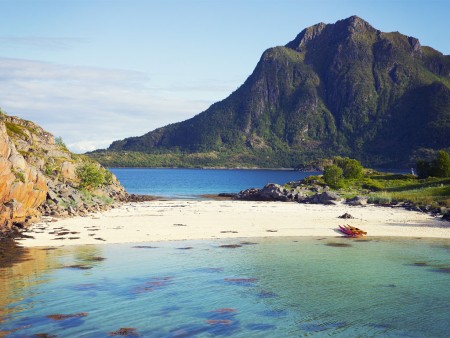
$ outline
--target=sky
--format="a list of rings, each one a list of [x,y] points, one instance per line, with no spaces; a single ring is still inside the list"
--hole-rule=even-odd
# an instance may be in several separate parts
[[[320,22],[332,23],[356,14],[383,32],[397,31],[418,38],[422,44],[433,47],[446,55],[450,55],[450,0],[147,0],[0,0],[0,107],[5,113],[33,121],[56,136],[62,137],[69,149],[79,153],[107,147],[112,141],[132,136],[139,136],[164,125],[185,120],[207,109],[211,104],[225,98],[240,86],[252,72],[264,51],[268,48],[286,44],[305,28]]]

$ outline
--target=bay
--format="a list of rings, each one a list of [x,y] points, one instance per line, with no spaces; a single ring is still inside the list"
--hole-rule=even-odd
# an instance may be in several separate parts
[[[268,183],[284,184],[290,181],[294,181],[302,179],[310,175],[318,174],[318,172],[303,172],[291,170],[261,170],[219,169],[187,169],[123,168],[110,168],[110,169],[129,193],[176,198],[197,198],[201,195],[209,194],[228,193],[237,193],[242,190],[255,187],[261,188]]]
[[[396,337],[447,337],[450,327],[448,319],[450,296],[448,287],[450,280],[450,241],[442,239],[384,238],[356,239],[329,238],[283,238],[240,240],[195,241],[61,247],[50,250],[43,248],[27,248],[28,259],[9,267],[0,268],[0,336],[15,337],[33,336],[84,337],[132,336],[153,337],[287,337],[320,336],[361,337],[371,336]]]

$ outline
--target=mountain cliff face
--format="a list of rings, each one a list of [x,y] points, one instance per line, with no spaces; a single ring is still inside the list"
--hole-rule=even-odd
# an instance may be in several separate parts
[[[7,233],[15,226],[24,227],[42,215],[61,216],[92,211],[112,202],[126,199],[127,195],[120,183],[111,175],[111,181],[88,194],[79,190],[80,181],[76,173],[77,168],[88,162],[92,164],[92,160],[85,157],[73,154],[67,150],[63,144],[56,142],[54,136],[33,123],[0,112],[0,235]],[[105,170],[95,163],[100,170]]]
[[[354,16],[331,25],[321,23],[303,30],[297,37],[285,46],[272,48],[265,51],[255,69],[242,86],[222,101],[214,104],[204,112],[186,121],[166,126],[139,137],[133,137],[112,143],[107,152],[135,151],[148,153],[181,152],[195,153],[208,152],[231,152],[239,158],[239,154],[263,154],[273,159],[272,166],[294,166],[302,160],[310,160],[332,155],[341,155],[354,157],[369,165],[406,165],[413,154],[421,149],[437,149],[450,147],[450,57],[423,45],[415,38],[396,33],[382,33],[360,18]],[[99,160],[105,159],[100,151],[94,156]]]

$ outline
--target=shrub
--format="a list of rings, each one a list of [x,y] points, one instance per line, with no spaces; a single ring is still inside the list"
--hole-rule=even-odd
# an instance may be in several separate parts
[[[323,176],[326,183],[327,184],[333,188],[339,188],[343,186],[343,170],[339,167],[336,165],[332,165],[324,168],[324,171]]]
[[[85,163],[77,168],[76,173],[80,181],[80,187],[88,190],[92,190],[97,188],[101,185],[105,183],[105,173],[100,166],[93,163]]]
[[[440,150],[437,155],[436,159],[430,162],[423,160],[417,161],[416,166],[417,171],[419,178],[426,178],[430,176],[439,177],[450,177],[450,156],[445,150]]]
[[[67,150],[67,147],[62,138],[63,137],[56,137],[55,140],[55,145],[60,146],[62,148]]]
[[[416,164],[416,168],[417,174],[419,178],[426,178],[430,176],[431,174],[431,166],[429,162],[424,160],[418,160]]]
[[[342,158],[343,157],[335,157],[333,160],[335,164],[343,170],[343,177],[347,179],[357,179],[362,177],[363,175],[363,167],[360,162],[355,159],[351,159],[346,157]]]
[[[432,172],[433,176],[438,177],[450,177],[450,157],[449,155],[446,151],[442,150],[438,152],[437,157],[435,161],[433,161],[432,170]]]
[[[105,184],[109,185],[113,183],[113,175],[109,170],[105,170]]]
[[[319,176],[311,175],[304,179],[305,184],[318,184],[323,183],[323,179]]]

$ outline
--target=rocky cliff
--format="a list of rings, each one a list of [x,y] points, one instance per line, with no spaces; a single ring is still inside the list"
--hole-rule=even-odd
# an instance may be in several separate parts
[[[150,161],[162,154],[196,153],[211,154],[206,161],[198,162],[201,166],[229,164],[224,160],[220,162],[224,153],[237,167],[241,164],[271,167],[292,167],[316,159],[341,155],[359,159],[367,165],[386,166],[405,166],[418,151],[436,150],[450,147],[450,57],[420,43],[418,39],[395,32],[381,32],[359,17],[354,16],[331,24],[321,23],[305,29],[293,40],[284,46],[274,47],[265,51],[253,72],[242,86],[221,102],[217,102],[204,112],[186,121],[166,126],[139,137],[132,137],[112,143],[108,150],[89,155],[103,163],[128,164],[119,162],[133,151],[155,155],[146,157]]]
[[[81,182],[77,174],[77,168],[88,164],[107,174],[107,170],[86,157],[71,153],[60,140],[56,143],[54,136],[32,122],[13,117],[0,112],[0,233],[4,234],[10,232],[14,226],[25,227],[43,214],[57,216],[73,215],[106,208],[114,202],[126,199],[128,194],[112,174],[108,174],[108,182],[104,182],[90,191],[80,189]]]

